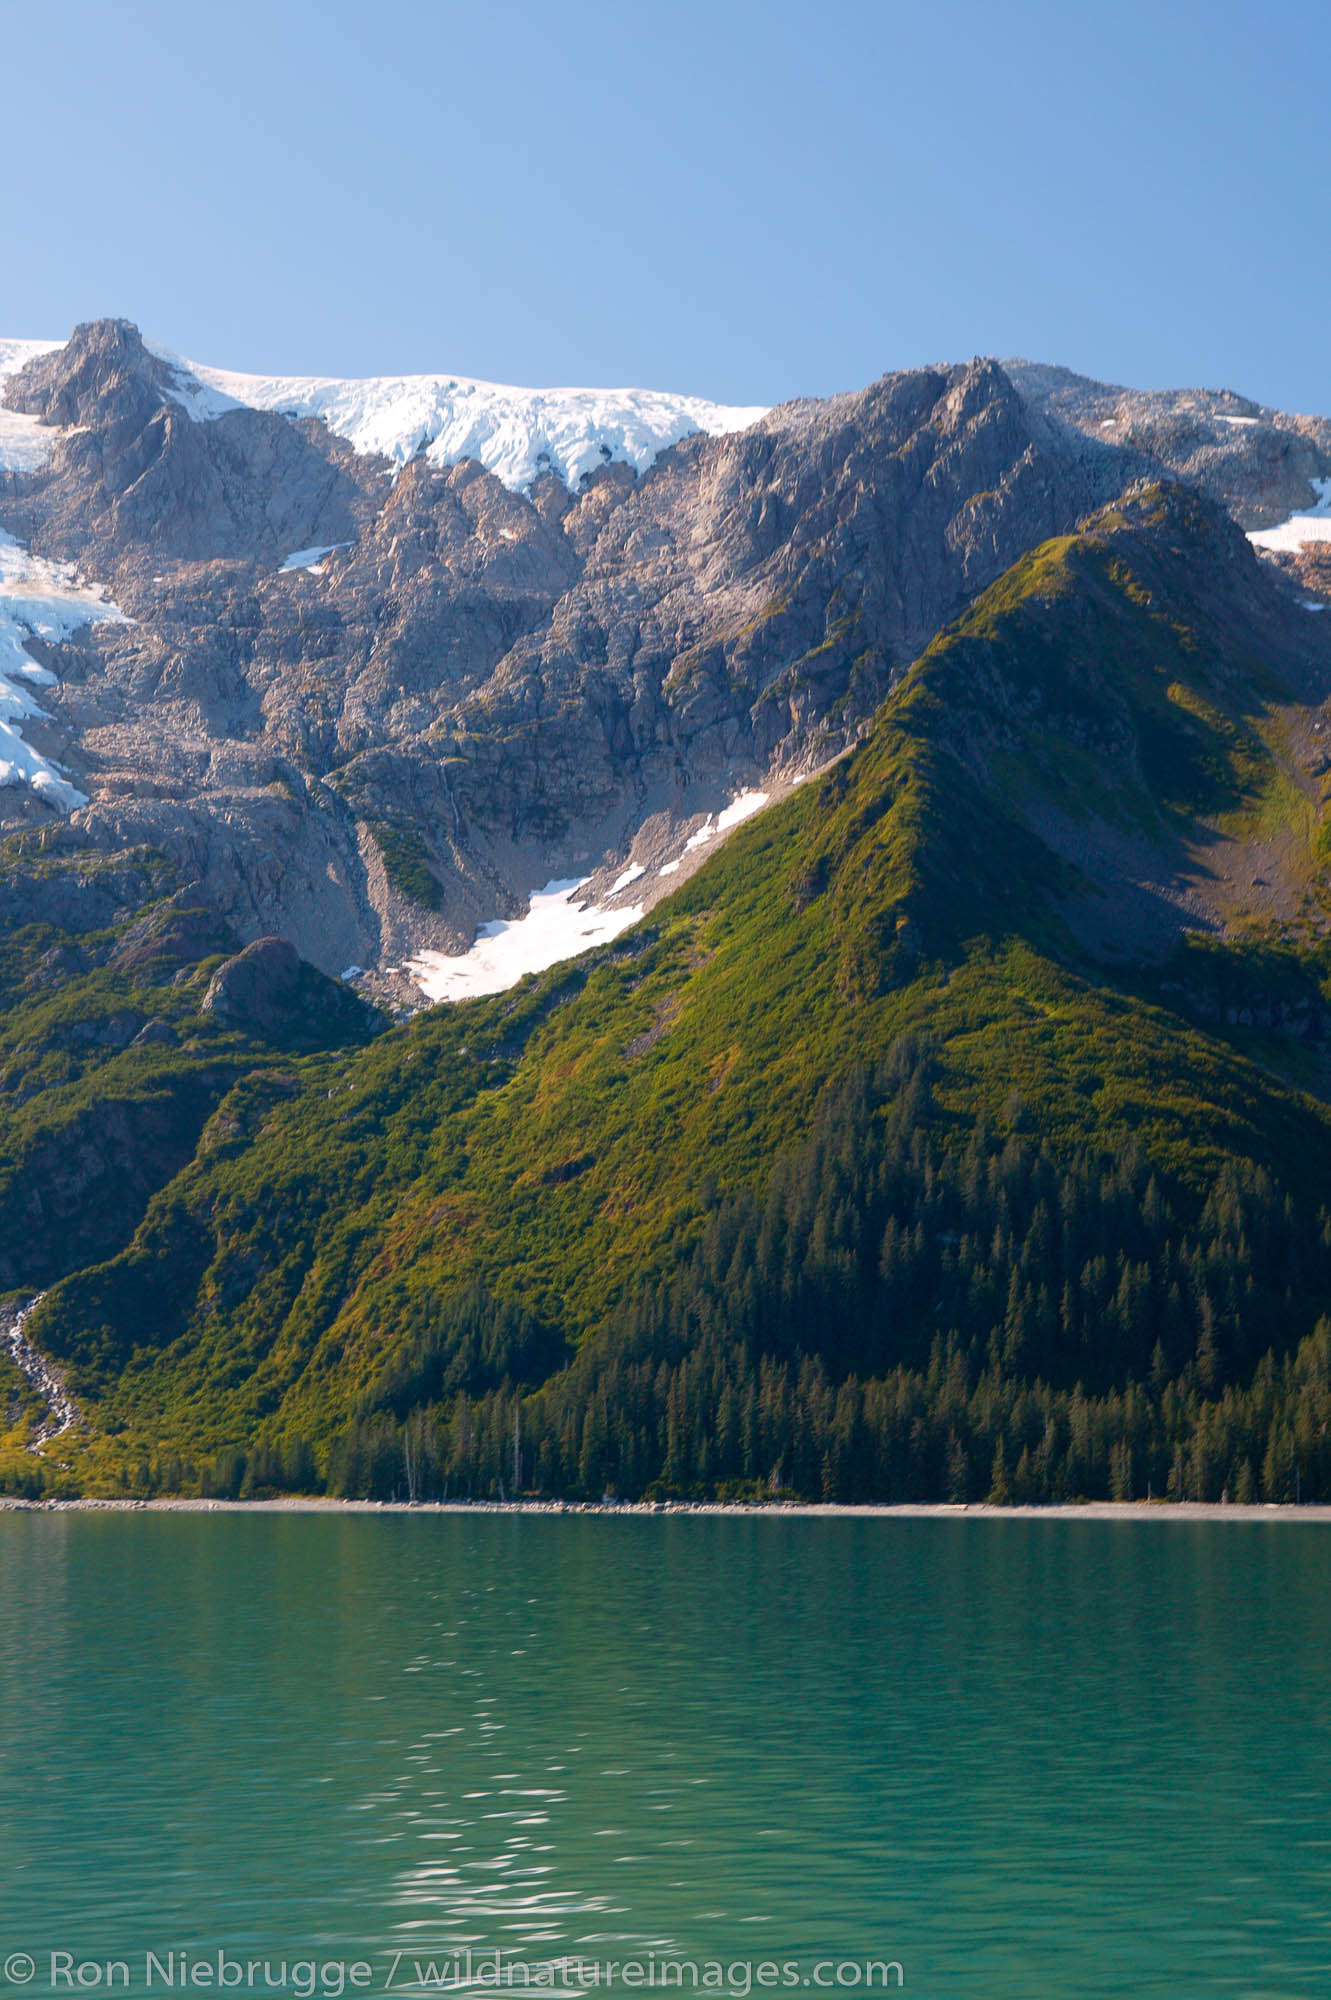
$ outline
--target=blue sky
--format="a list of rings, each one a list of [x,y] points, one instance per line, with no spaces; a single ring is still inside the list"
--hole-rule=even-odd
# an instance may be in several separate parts
[[[0,265],[0,333],[60,336],[78,319],[120,312],[192,358],[250,370],[355,374],[440,369],[520,383],[641,384],[754,403],[857,386],[890,368],[981,353],[1024,354],[1140,386],[1229,386],[1286,408],[1331,412],[1331,7],[1323,0],[1285,0],[1266,32],[1253,5],[949,0],[810,0],[520,3],[516,0],[336,0],[6,7],[7,187]]]

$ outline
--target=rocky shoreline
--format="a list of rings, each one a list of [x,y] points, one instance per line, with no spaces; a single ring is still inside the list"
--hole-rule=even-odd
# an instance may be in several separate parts
[[[0,1497],[0,1512],[144,1512],[167,1513],[410,1515],[553,1515],[608,1518],[667,1516],[781,1519],[976,1519],[1134,1522],[1296,1522],[1331,1526],[1331,1504],[1251,1504],[1153,1501],[1107,1501],[1001,1506],[988,1503],[898,1503],[586,1502],[551,1500],[493,1501],[383,1502],[310,1496],[266,1500],[85,1498],[32,1501]]]

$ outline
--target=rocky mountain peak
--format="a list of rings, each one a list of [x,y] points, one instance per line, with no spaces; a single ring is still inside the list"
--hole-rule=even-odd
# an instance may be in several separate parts
[[[136,325],[124,318],[105,318],[77,325],[66,345],[36,357],[6,381],[3,400],[8,408],[35,416],[44,424],[59,427],[87,426],[102,428],[112,423],[142,428],[170,397],[171,377],[168,367],[148,350]]]
[[[1016,391],[1002,366],[991,357],[974,357],[948,392],[948,410],[955,420],[964,421],[977,415],[996,401],[1011,404],[1016,402]]]
[[[1142,471],[1168,474],[1211,495],[1247,530],[1263,530],[1284,521],[1290,514],[1313,503],[1319,481],[1331,478],[1331,419],[1280,412],[1229,391],[1194,388],[1145,392],[1079,375],[1069,369],[1021,360],[1008,360],[1003,366],[1032,412],[1134,459]]]
[[[195,421],[174,365],[151,351],[132,321],[102,318],[76,327],[68,343],[30,360],[4,383],[6,405],[64,433],[50,461],[18,495],[23,536],[49,554],[120,580],[136,556],[156,570],[162,560],[279,562],[292,549],[349,540],[383,491],[377,467],[317,424],[294,424],[282,416],[238,407],[217,421]]]
[[[69,563],[122,609],[32,657],[58,680],[22,728],[70,779],[62,795],[0,784],[0,827],[54,822],[61,797],[85,800],[70,831],[99,850],[142,849],[170,857],[180,883],[245,938],[278,935],[331,974],[355,964],[396,1003],[420,1000],[408,972],[416,952],[461,950],[484,922],[522,915],[529,893],[554,879],[623,885],[645,907],[680,884],[736,799],[771,795],[853,746],[920,651],[1021,556],[1113,502],[1164,454],[1257,496],[1279,450],[1286,474],[1327,464],[1317,435],[1220,397],[1195,410],[1108,420],[1127,393],[988,357],[888,374],[861,391],[754,412],[690,412],[649,392],[511,391],[454,378],[291,383],[205,371],[155,353],[126,319],[80,325],[63,348],[29,357],[7,384],[10,407],[53,429],[49,460],[14,470],[0,496],[0,528],[47,563]],[[1252,569],[1237,532],[1216,560]],[[1321,625],[1296,614],[1302,645]]]

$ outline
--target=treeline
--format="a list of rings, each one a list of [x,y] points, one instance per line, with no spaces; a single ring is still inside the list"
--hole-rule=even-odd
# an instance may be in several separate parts
[[[365,1498],[765,1496],[842,1500],[1331,1499],[1331,1219],[1251,1163],[1230,1161],[1204,1196],[1161,1180],[1135,1144],[1057,1152],[1010,1111],[1004,1135],[978,1124],[962,1144],[935,1093],[930,1049],[905,1040],[875,1072],[859,1072],[823,1096],[808,1144],[776,1167],[764,1197],[704,1195],[705,1229],[668,1282],[646,1286],[568,1362],[561,1334],[473,1285],[435,1303],[429,1326],[408,1329],[350,1425],[320,1456],[300,1438],[193,1467],[159,1457],[130,1475],[139,1491],[200,1490],[226,1496],[312,1489]]]
[[[330,1461],[328,1491],[367,1498],[511,1498],[524,1493],[586,1498],[695,1497],[820,1500],[1052,1502],[1081,1499],[1168,1499],[1242,1502],[1331,1500],[1331,1322],[1323,1319],[1290,1358],[1263,1357],[1251,1385],[1205,1399],[1194,1386],[1169,1381],[1160,1394],[1135,1383],[1101,1397],[972,1373],[958,1347],[941,1348],[927,1369],[833,1382],[818,1357],[791,1363],[706,1345],[674,1367],[642,1365],[606,1370],[587,1404],[551,1408],[551,1399],[489,1398],[398,1423],[386,1418],[359,1421],[339,1442]]]
[[[1204,1199],[1162,1185],[1135,1144],[1059,1158],[1039,1138],[975,1128],[963,1149],[950,1148],[926,1047],[903,1043],[875,1075],[860,1073],[824,1097],[809,1145],[777,1168],[765,1199],[714,1200],[702,1242],[668,1284],[649,1289],[534,1395],[507,1387],[391,1422],[388,1411],[362,1417],[338,1443],[327,1468],[333,1491],[493,1497],[521,1490],[583,1496],[780,1494],[816,1499],[1055,1501],[1074,1498],[1331,1499],[1331,1329],[1320,1308],[1331,1300],[1331,1225],[1324,1209],[1298,1203],[1257,1166],[1229,1163]]]
[[[1301,1206],[1256,1165],[1228,1164],[1204,1199],[1163,1186],[1135,1144],[1059,1159],[1040,1139],[976,1128],[960,1151],[949,1148],[927,1048],[906,1042],[873,1075],[859,1074],[824,1096],[809,1145],[777,1168],[764,1200],[714,1200],[701,1243],[668,1285],[648,1289],[536,1395],[498,1389],[391,1425],[383,1411],[352,1426],[329,1462],[333,1490],[383,1495],[411,1488],[432,1494],[779,1494],[829,1500],[1058,1500],[1163,1496],[1190,1500],[1331,1498],[1331,1278],[1331,1226],[1324,1209]]]
[[[821,1360],[805,1357],[797,1366],[765,1356],[751,1373],[742,1354],[702,1350],[674,1367],[606,1375],[592,1401],[554,1427],[546,1399],[499,1396],[418,1412],[402,1423],[386,1413],[357,1421],[335,1442],[322,1474],[308,1442],[224,1453],[199,1465],[174,1454],[157,1455],[126,1471],[125,1492],[253,1499],[312,1492],[381,1500],[508,1499],[523,1495],[909,1501],[1054,1502],[1079,1499],[1309,1502],[1331,1500],[1331,1322],[1323,1318],[1291,1357],[1263,1356],[1251,1384],[1209,1398],[1171,1381],[1159,1395],[1137,1383],[1100,1398],[971,1373],[958,1349],[941,1349],[928,1369],[832,1383]],[[32,1457],[0,1471],[0,1491],[35,1499],[64,1485]],[[630,1421],[620,1393],[628,1384],[641,1392]]]

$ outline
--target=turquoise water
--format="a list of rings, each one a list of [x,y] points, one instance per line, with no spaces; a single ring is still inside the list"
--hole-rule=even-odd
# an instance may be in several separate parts
[[[366,1992],[413,1991],[414,1961],[501,1947],[534,1968],[572,1954],[595,1961],[676,1957],[735,1966],[797,1963],[800,1982],[825,1961],[898,1961],[907,1991],[936,2000],[1152,1995],[1327,1996],[1331,1979],[1331,1531],[1294,1525],[529,1517],[91,1516],[0,1516],[0,1956],[32,1955],[31,1993],[68,1990],[49,1965],[124,1963],[132,1992],[146,1991],[146,1952],[267,1959],[367,1965]]]

